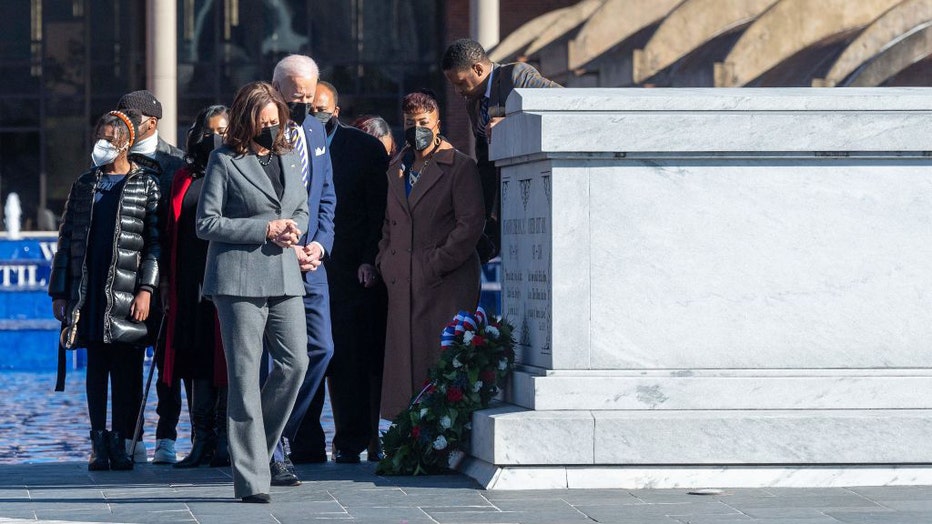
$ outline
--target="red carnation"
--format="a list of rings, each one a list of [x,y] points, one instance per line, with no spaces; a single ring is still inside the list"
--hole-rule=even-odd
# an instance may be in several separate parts
[[[485,338],[479,335],[475,335],[472,339],[471,341],[471,345],[475,347],[485,344],[486,341]]]
[[[490,383],[494,381],[496,377],[496,372],[492,369],[485,369],[480,373],[479,378],[485,383]]]
[[[461,389],[457,387],[452,387],[447,390],[446,398],[450,402],[457,402],[463,399],[463,393]]]
[[[412,437],[416,439],[420,437],[421,430],[419,426],[414,426],[411,431]]]

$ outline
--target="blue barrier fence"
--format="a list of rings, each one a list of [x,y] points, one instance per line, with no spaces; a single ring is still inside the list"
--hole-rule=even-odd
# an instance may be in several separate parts
[[[0,349],[0,369],[35,370],[55,370],[60,324],[52,315],[51,303],[47,290],[52,258],[56,249],[57,233],[53,232],[24,233],[20,239],[13,240],[0,233]],[[501,265],[498,258],[482,267],[482,291],[480,302],[489,314],[500,314],[501,308],[499,269]],[[69,367],[83,367],[85,360],[84,350],[68,351]]]

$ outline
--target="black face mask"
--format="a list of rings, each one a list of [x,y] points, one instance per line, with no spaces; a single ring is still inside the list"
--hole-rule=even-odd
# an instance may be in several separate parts
[[[191,152],[194,165],[202,169],[205,167],[208,161],[210,153],[222,143],[222,136],[212,133],[206,133],[198,143],[194,144]]]
[[[418,151],[426,150],[434,140],[434,133],[430,128],[418,126],[414,126],[405,130],[405,142]]]
[[[324,111],[316,111],[318,112],[313,112],[313,116],[324,125],[328,124],[331,120],[333,113]]]
[[[263,128],[253,139],[257,144],[266,149],[271,150],[274,144],[274,142],[279,133],[279,125],[276,124],[272,126]]]
[[[310,104],[297,102],[288,102],[288,106],[290,110],[290,119],[300,126],[304,121],[310,110]]]

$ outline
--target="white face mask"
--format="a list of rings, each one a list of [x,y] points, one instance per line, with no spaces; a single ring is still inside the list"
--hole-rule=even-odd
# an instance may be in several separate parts
[[[157,132],[145,139],[139,140],[134,144],[130,151],[133,153],[140,154],[152,158],[155,154],[158,142],[158,135]]]
[[[122,150],[117,148],[108,141],[104,139],[100,139],[95,144],[91,157],[94,165],[98,167],[110,164],[118,157]]]

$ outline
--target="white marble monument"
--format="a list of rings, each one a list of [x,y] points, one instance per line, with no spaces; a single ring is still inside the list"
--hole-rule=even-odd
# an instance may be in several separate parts
[[[502,311],[516,326],[519,362],[506,404],[474,415],[473,456],[463,468],[487,487],[501,489],[604,487],[643,488],[932,484],[932,89],[608,89],[518,90],[508,99],[506,120],[495,128],[491,152],[502,169]]]

